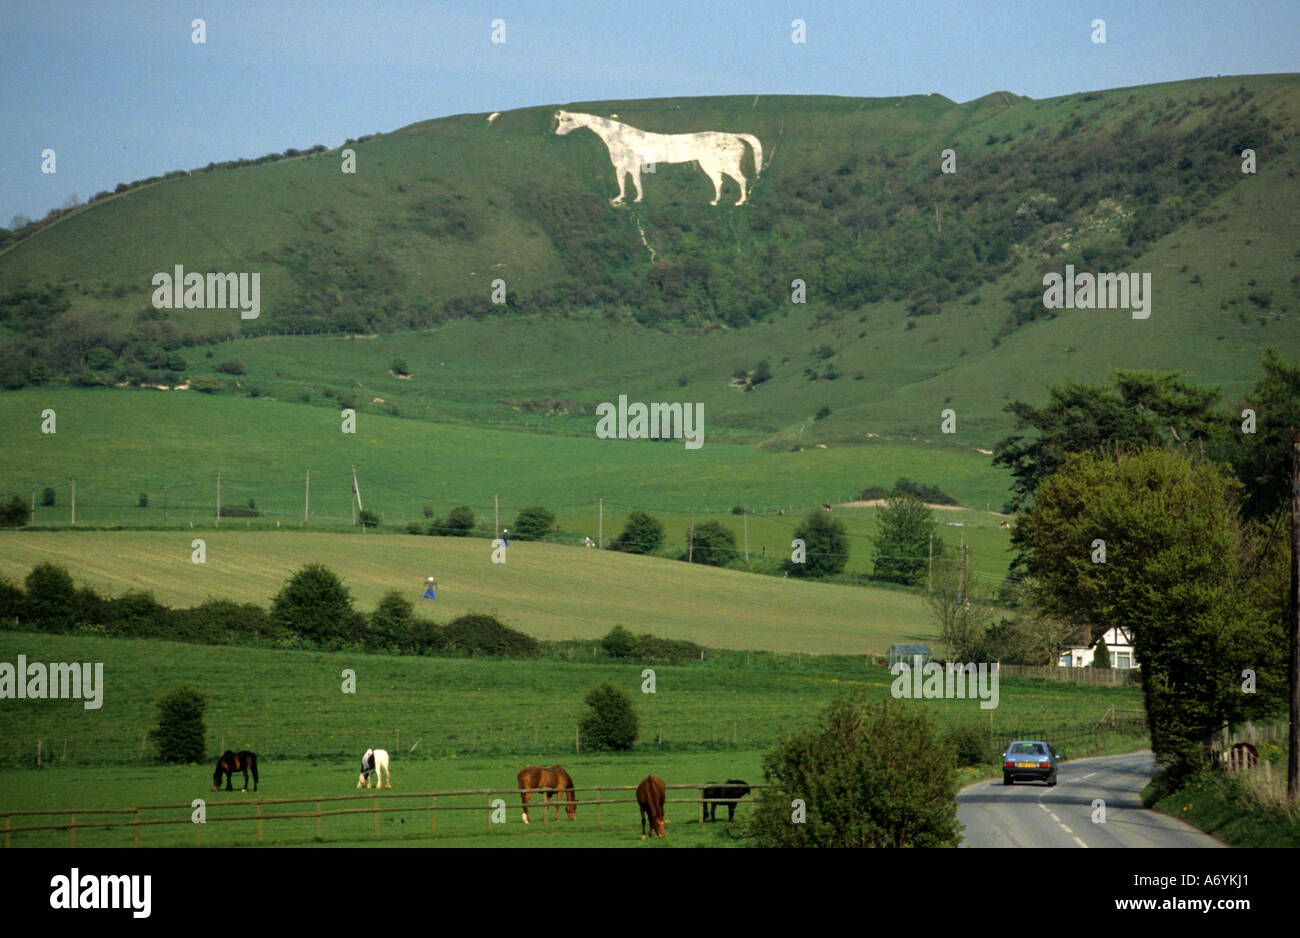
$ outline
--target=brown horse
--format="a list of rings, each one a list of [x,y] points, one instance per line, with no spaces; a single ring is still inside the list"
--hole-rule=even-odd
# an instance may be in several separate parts
[[[662,779],[654,776],[648,776],[637,786],[636,795],[641,814],[642,832],[641,839],[646,840],[646,823],[648,815],[651,829],[661,838],[666,838],[664,808],[666,787]]]
[[[543,818],[545,822],[545,807],[549,806],[553,795],[559,795],[554,806],[554,819],[558,821],[559,803],[568,800],[565,806],[567,815],[570,820],[576,820],[576,795],[572,778],[562,766],[554,765],[547,769],[534,765],[528,765],[517,774],[517,787],[521,789],[544,789],[547,804],[543,808]],[[527,807],[534,792],[521,792],[521,799],[523,803],[522,817],[523,823],[530,823]]]
[[[244,781],[242,791],[247,791],[248,778],[251,771],[255,791],[257,790],[258,778],[256,755],[250,751],[237,752],[226,750],[218,761],[213,777],[213,791],[220,790],[220,778],[224,771],[227,783],[225,790],[232,791],[232,772],[242,771],[244,775]]]

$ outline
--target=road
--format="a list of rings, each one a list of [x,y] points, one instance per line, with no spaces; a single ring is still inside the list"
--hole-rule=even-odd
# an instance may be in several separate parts
[[[1000,778],[967,786],[958,793],[958,818],[965,827],[963,847],[1224,847],[1213,837],[1175,818],[1142,808],[1139,793],[1153,775],[1153,753],[1144,752],[1063,762],[1058,769],[1058,785],[1050,788],[1041,783],[1021,782],[1006,787]],[[1105,801],[1105,823],[1094,822],[1095,799]]]

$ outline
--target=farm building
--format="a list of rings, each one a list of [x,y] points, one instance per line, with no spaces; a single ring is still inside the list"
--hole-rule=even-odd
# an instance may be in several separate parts
[[[1109,653],[1112,667],[1118,669],[1127,669],[1140,667],[1135,658],[1131,636],[1124,627],[1111,627],[1099,638],[1104,639]],[[1073,647],[1062,653],[1058,663],[1060,667],[1087,667],[1092,664],[1096,651],[1098,640],[1094,640],[1090,645]]]
[[[887,652],[887,663],[891,668],[897,663],[905,663],[910,667],[915,664],[914,658],[919,655],[922,667],[931,660],[931,652],[927,645],[921,644],[896,644],[891,645]]]

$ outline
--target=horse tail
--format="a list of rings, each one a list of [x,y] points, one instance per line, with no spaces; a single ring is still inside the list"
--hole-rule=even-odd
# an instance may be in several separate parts
[[[256,787],[259,782],[257,764],[257,759],[255,754],[251,753],[249,755],[249,767],[255,786]]]
[[[736,135],[748,143],[753,148],[753,152],[755,164],[756,177],[762,172],[762,147],[761,143],[757,137],[751,134],[745,133],[741,133]]]

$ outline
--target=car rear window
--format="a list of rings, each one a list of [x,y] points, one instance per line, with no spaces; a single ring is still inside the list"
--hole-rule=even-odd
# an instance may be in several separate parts
[[[1043,745],[1032,743],[1018,743],[1013,745],[1011,750],[1012,754],[1033,754],[1037,755],[1046,754]]]

